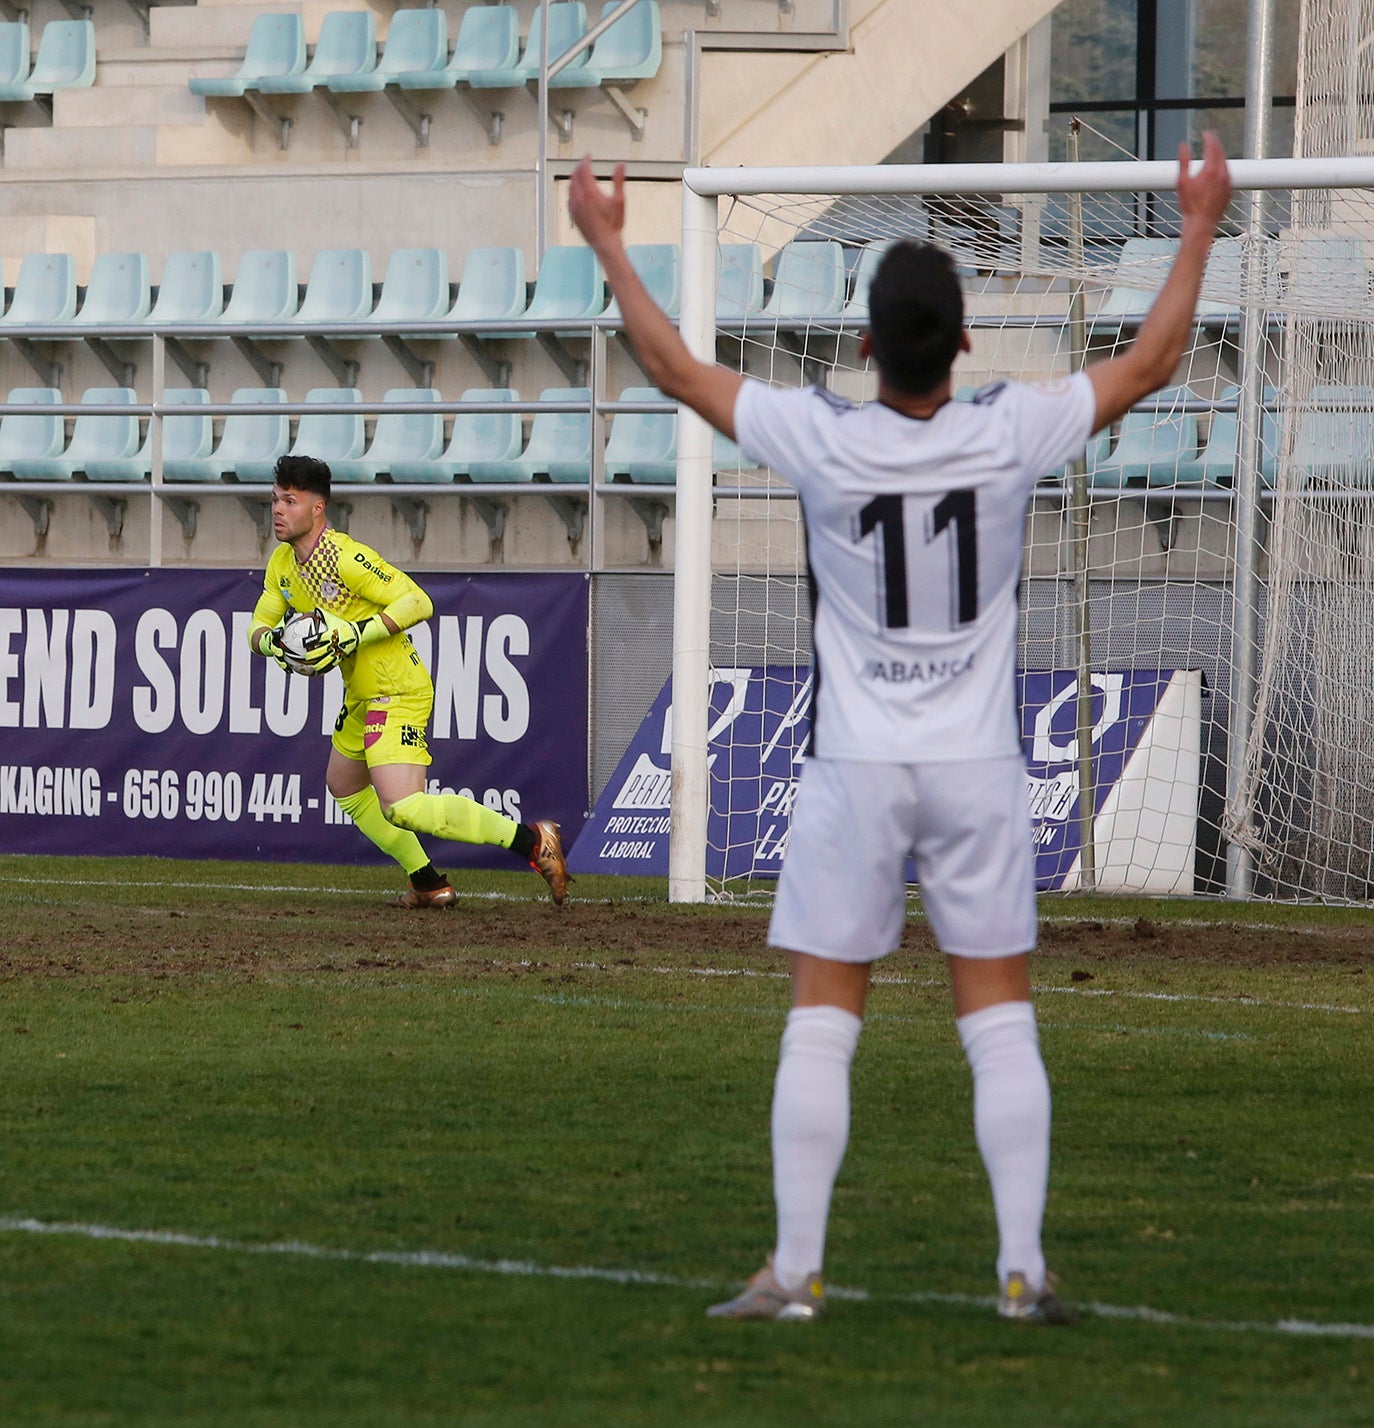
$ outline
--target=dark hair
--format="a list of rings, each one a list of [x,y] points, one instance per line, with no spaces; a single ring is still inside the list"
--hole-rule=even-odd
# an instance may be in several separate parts
[[[273,472],[274,482],[281,487],[308,492],[318,495],[328,500],[331,493],[331,472],[327,463],[314,457],[299,455],[283,455],[277,459]]]
[[[960,348],[964,322],[963,297],[955,265],[947,252],[933,245],[904,239],[893,245],[883,257],[869,289],[869,336],[874,357],[883,381],[907,395],[923,395],[946,379]]]

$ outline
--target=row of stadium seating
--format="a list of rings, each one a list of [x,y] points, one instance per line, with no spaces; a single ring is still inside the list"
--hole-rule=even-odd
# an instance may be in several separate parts
[[[94,84],[96,69],[95,27],[92,20],[49,21],[44,27],[35,56],[31,53],[29,27],[23,20],[0,22],[0,102],[12,103],[40,99],[60,89],[89,87]]]
[[[498,409],[521,400],[512,389],[470,389],[460,400],[498,410],[454,414],[448,441],[442,412],[381,412],[368,441],[363,412],[302,413],[293,440],[287,412],[228,414],[216,443],[209,412],[210,394],[202,389],[168,389],[162,403],[192,409],[163,419],[162,475],[165,482],[271,482],[274,461],[287,450],[328,460],[337,483],[367,483],[385,475],[394,483],[529,483],[542,478],[554,483],[587,485],[591,473],[593,429],[589,388],[545,388],[538,401],[580,409],[536,411],[526,437],[522,412]],[[0,470],[20,481],[65,481],[80,475],[93,482],[144,482],[152,470],[151,434],[141,437],[137,414],[94,411],[78,416],[67,442],[63,416],[10,414],[0,419]],[[677,413],[625,410],[614,415],[603,457],[607,480],[662,485],[675,482]],[[119,407],[137,404],[136,392],[127,388],[90,388],[82,396],[82,405]],[[363,401],[357,389],[319,388],[307,394],[307,405],[351,406]],[[282,405],[287,393],[272,387],[235,391],[230,403],[243,406]],[[387,391],[384,403],[416,407],[444,400],[432,387]],[[10,404],[57,405],[62,400],[56,388],[16,388],[9,393]],[[718,436],[714,453],[717,469],[739,472],[743,460],[736,445]],[[654,388],[626,388],[619,403],[664,403],[663,395]]]
[[[582,245],[548,249],[532,291],[526,281],[524,255],[518,248],[478,248],[469,252],[454,296],[445,252],[430,247],[393,251],[379,293],[374,293],[371,262],[365,249],[329,249],[316,255],[302,297],[294,255],[283,250],[251,250],[242,255],[227,303],[220,254],[211,251],[171,253],[154,292],[147,257],[140,253],[103,253],[96,258],[84,294],[79,294],[71,255],[30,253],[23,260],[0,328],[82,326],[166,326],[358,323],[374,328],[403,322],[463,322],[564,319],[577,322],[618,315],[595,255]],[[717,320],[794,323],[833,318],[844,324],[866,321],[868,283],[885,244],[852,249],[835,242],[797,240],[777,254],[772,281],[765,279],[762,251],[755,243],[722,246]],[[672,316],[679,314],[681,257],[675,244],[630,245],[629,257],[654,298]],[[484,334],[492,338],[528,335],[513,331]]]
[[[506,4],[473,4],[464,12],[452,54],[448,46],[447,18],[442,8],[399,9],[392,16],[384,49],[378,58],[375,19],[371,12],[332,12],[324,16],[314,54],[308,59],[302,16],[266,13],[255,20],[239,72],[230,77],[191,79],[192,92],[208,97],[239,97],[253,91],[264,94],[302,94],[318,88],[337,94],[381,92],[390,87],[408,90],[438,90],[466,84],[474,88],[515,88],[539,78],[545,5],[537,7],[522,51],[517,10]],[[553,88],[582,88],[629,83],[655,75],[661,63],[661,23],[657,0],[641,0],[549,81]],[[555,60],[587,32],[587,11],[583,0],[558,0],[548,6],[548,54]],[[616,9],[621,0],[607,0],[602,19]]]

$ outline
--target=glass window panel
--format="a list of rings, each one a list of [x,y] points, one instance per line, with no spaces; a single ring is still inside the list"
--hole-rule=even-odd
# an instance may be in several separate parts
[[[1137,0],[1065,0],[1055,11],[1051,34],[1051,101],[1080,103],[1109,100],[1130,100],[1135,96],[1137,52]]]

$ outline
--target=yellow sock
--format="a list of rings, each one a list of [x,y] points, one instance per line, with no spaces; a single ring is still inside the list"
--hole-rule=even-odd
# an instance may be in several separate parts
[[[387,816],[397,827],[454,841],[510,847],[519,826],[516,822],[471,799],[455,794],[432,794],[417,792],[393,804]]]
[[[382,812],[376,790],[370,785],[359,793],[335,800],[339,806],[352,820],[360,831],[381,850],[400,864],[408,875],[430,864],[430,859],[414,833],[391,823]]]

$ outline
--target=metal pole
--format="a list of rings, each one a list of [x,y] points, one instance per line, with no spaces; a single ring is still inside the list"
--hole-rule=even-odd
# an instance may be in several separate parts
[[[149,567],[160,567],[162,562],[163,503],[158,490],[163,481],[163,425],[161,417],[154,413],[149,417],[151,446],[149,535]],[[152,356],[152,397],[155,404],[163,402],[165,387],[165,339],[161,332],[154,334]]]
[[[706,896],[706,848],[709,793],[707,750],[709,695],[712,487],[712,431],[703,419],[683,408],[679,421],[674,569],[674,629],[671,752],[671,822],[669,864],[669,899],[674,902],[703,902]],[[717,229],[717,201],[698,195],[684,184],[682,230],[682,294],[680,334],[694,356],[714,362]]]
[[[545,0],[535,12],[541,22],[540,45],[540,70],[538,86],[538,144],[536,210],[536,240],[537,254],[540,265],[547,248],[548,204],[547,195],[548,135],[549,99],[548,85],[549,75],[549,0]]]
[[[1232,682],[1227,743],[1227,812],[1232,826],[1245,827],[1253,812],[1246,793],[1246,759],[1254,718],[1258,663],[1260,519],[1260,440],[1264,391],[1264,333],[1265,193],[1257,189],[1250,194],[1247,236],[1243,251],[1242,279],[1245,301],[1242,306],[1240,345],[1239,439],[1236,478],[1236,522],[1232,592]],[[1250,160],[1267,158],[1270,136],[1274,50],[1274,0],[1250,0],[1248,21],[1245,156]],[[1250,851],[1232,840],[1227,847],[1226,896],[1243,900],[1253,893],[1254,862]]]
[[[1092,742],[1093,723],[1091,672],[1091,626],[1089,572],[1089,508],[1085,460],[1079,459],[1072,466],[1069,503],[1070,555],[1074,598],[1076,695],[1076,734],[1079,792],[1080,891],[1093,892],[1097,887],[1095,848],[1095,777]],[[1084,283],[1081,278],[1074,282],[1069,305],[1070,361],[1073,371],[1081,371],[1085,363],[1087,342]],[[1069,201],[1069,238],[1073,267],[1081,275],[1085,270],[1082,193],[1073,192]],[[1068,155],[1071,164],[1079,161],[1079,120],[1073,119],[1069,128]]]

